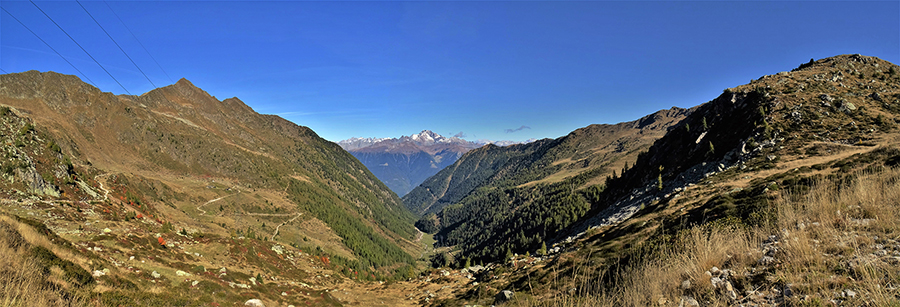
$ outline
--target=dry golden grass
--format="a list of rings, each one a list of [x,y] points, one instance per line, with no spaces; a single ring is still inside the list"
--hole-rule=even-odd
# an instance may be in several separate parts
[[[783,230],[784,266],[776,273],[778,278],[795,285],[814,300],[827,300],[835,292],[851,289],[861,295],[848,300],[853,305],[895,306],[900,298],[900,266],[888,262],[892,247],[900,237],[900,170],[895,169],[879,173],[864,173],[854,177],[851,182],[842,186],[832,182],[825,182],[815,185],[809,194],[798,196],[788,194],[775,204],[778,211],[778,228]]]
[[[29,226],[17,222],[3,215],[0,219],[0,306],[81,306],[86,305],[86,300],[80,293],[71,290],[68,284],[60,277],[64,274],[58,267],[47,268],[31,255],[30,251],[33,246],[43,246],[52,250],[60,250]],[[69,258],[63,259],[73,259],[72,254],[68,253]]]
[[[521,306],[676,306],[685,304],[684,297],[694,298],[703,306],[734,306],[754,300],[762,306],[773,305],[784,300],[791,305],[822,305],[836,303],[857,306],[900,306],[900,265],[891,262],[900,240],[900,168],[876,173],[861,173],[844,182],[823,181],[813,185],[810,191],[801,195],[785,191],[772,205],[774,216],[767,226],[754,228],[715,223],[694,227],[679,234],[674,244],[652,248],[656,254],[646,256],[634,251],[634,264],[618,271],[593,272],[594,275],[606,275],[605,280],[591,275],[591,268],[581,268],[567,287],[577,287],[583,295],[559,295],[548,300],[521,299],[516,302]],[[717,289],[713,286],[707,273],[713,267],[732,270],[732,275],[728,279],[734,286],[738,299],[730,299],[721,286]],[[764,255],[763,242],[771,235],[778,235],[777,251],[774,255],[775,263],[763,265],[756,262]],[[748,295],[748,291],[766,292],[773,287],[781,287],[790,286],[793,295],[764,302],[759,294]],[[846,289],[856,293],[853,297],[840,295]]]

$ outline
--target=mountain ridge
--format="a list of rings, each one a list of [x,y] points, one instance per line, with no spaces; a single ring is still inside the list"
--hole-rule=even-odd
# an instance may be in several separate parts
[[[392,193],[360,163],[335,144],[322,139],[309,128],[297,125],[277,116],[258,114],[236,97],[220,101],[184,78],[172,85],[152,90],[139,96],[117,95],[102,92],[75,77],[49,72],[30,72],[2,75],[3,85],[0,89],[0,102],[31,118],[38,125],[44,126],[54,135],[63,151],[72,152],[73,161],[104,172],[129,173],[148,178],[162,178],[168,181],[169,190],[182,177],[211,178],[238,183],[237,187],[244,189],[282,190],[284,194],[268,200],[264,203],[284,202],[291,211],[308,210],[329,225],[345,242],[335,245],[335,250],[345,250],[344,255],[351,258],[359,257],[363,245],[378,246],[379,251],[365,254],[381,266],[391,262],[385,254],[400,255],[399,248],[415,249],[411,241],[415,235],[411,219],[397,197]],[[315,201],[331,203],[328,213],[315,211],[322,208],[307,205]],[[371,238],[360,241],[349,239],[369,231]],[[227,232],[225,228],[217,226],[207,231]],[[361,233],[349,233],[350,223],[354,229]],[[296,203],[293,209],[285,203]]]
[[[483,146],[484,144],[465,140],[457,137],[445,137],[428,129],[408,136],[403,136],[396,138],[353,138],[337,142],[340,146],[349,152],[360,161],[392,190],[399,195],[404,195],[424,180],[455,161],[465,152]]]

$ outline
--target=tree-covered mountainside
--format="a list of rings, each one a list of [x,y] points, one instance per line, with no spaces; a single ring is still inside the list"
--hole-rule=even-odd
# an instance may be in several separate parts
[[[276,116],[257,114],[236,97],[220,101],[183,79],[175,84],[137,96],[106,94],[75,77],[49,72],[31,71],[0,76],[0,103],[13,109],[15,113],[46,129],[62,152],[69,153],[72,162],[89,168],[97,175],[125,174],[140,181],[157,180],[161,184],[155,189],[184,191],[178,180],[193,178],[229,183],[228,192],[240,191],[229,208],[220,207],[216,216],[199,206],[208,200],[191,191],[184,199],[161,198],[150,200],[147,195],[138,195],[150,208],[171,205],[197,206],[196,210],[178,209],[182,212],[159,212],[163,220],[180,215],[188,221],[193,212],[203,212],[199,218],[209,219],[216,231],[243,231],[249,227],[283,236],[288,235],[287,229],[271,229],[262,219],[280,214],[289,217],[296,211],[298,218],[324,222],[327,231],[340,237],[333,249],[351,251],[346,257],[356,259],[361,267],[386,267],[398,263],[412,263],[412,257],[403,249],[411,250],[416,233],[412,225],[414,218],[402,205],[401,200],[354,158],[336,144],[322,139],[308,128],[294,124]],[[253,220],[236,216],[257,214]],[[292,235],[296,238],[305,237],[295,230]],[[281,223],[272,220],[269,225]]]
[[[483,260],[495,260],[511,253],[539,249],[546,237],[551,237],[581,218],[591,208],[591,200],[603,189],[600,183],[634,161],[636,155],[692,111],[678,108],[660,111],[635,121],[611,125],[594,125],[579,129],[566,136],[554,140],[546,139],[527,144],[499,147],[490,145],[471,151],[402,198],[409,209],[422,216],[417,225],[422,231],[435,232],[439,245],[458,245],[465,257]]]
[[[399,195],[405,195],[416,186],[442,169],[456,161],[462,154],[471,148],[464,148],[463,152],[452,149],[441,150],[432,154],[422,150],[411,152],[394,152],[387,150],[382,151],[370,150],[359,150],[349,152],[368,168],[371,172],[393,191]]]

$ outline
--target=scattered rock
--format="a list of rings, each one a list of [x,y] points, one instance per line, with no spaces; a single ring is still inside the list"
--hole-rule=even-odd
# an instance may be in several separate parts
[[[689,289],[691,286],[691,281],[689,280],[684,280],[681,284],[681,288],[684,289]]]
[[[284,250],[282,246],[278,245],[275,245],[271,247],[271,250],[275,252],[276,254],[281,255],[284,253]]]
[[[151,274],[152,277],[157,279],[161,277],[161,276],[158,272],[154,271]]]
[[[839,112],[840,111],[846,113],[851,113],[851,112],[856,110],[857,108],[854,104],[846,101],[842,99],[837,104]]]
[[[177,276],[185,277],[187,276],[191,276],[191,274],[180,270],[177,270],[176,273]]]
[[[495,302],[500,303],[506,302],[511,300],[513,299],[515,295],[513,291],[507,290],[503,290],[495,296]]]
[[[856,292],[852,290],[847,289],[843,291],[842,296],[844,297],[851,298],[855,298],[857,294]]]
[[[689,306],[700,306],[699,302],[695,299],[691,297],[687,296],[683,296],[679,305],[680,307]]]
[[[758,260],[759,264],[764,265],[770,265],[776,262],[776,260],[774,257],[768,256],[764,256]]]
[[[265,307],[265,306],[261,300],[257,299],[250,299],[244,303],[244,306],[255,307]]]
[[[94,277],[98,277],[106,275],[106,273],[102,271],[98,270],[96,270],[92,272],[92,276]]]
[[[105,233],[110,233],[113,231],[109,228],[104,228],[102,231]]]

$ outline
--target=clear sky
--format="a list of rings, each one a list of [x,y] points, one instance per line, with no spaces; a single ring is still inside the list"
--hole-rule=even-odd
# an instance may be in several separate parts
[[[728,1],[625,2],[611,1],[447,1],[425,2],[373,1],[325,2],[199,1],[81,1],[46,2],[35,2],[124,86],[124,90],[29,1],[3,1],[0,16],[0,69],[8,73],[31,70],[52,71],[89,78],[104,92],[140,94],[153,89],[151,84],[85,11],[97,20],[156,86],[166,86],[183,77],[220,99],[236,96],[260,113],[275,114],[316,131],[321,136],[334,142],[351,137],[397,137],[428,129],[444,135],[465,134],[467,139],[518,140],[562,136],[577,128],[596,123],[612,123],[633,120],[662,108],[694,106],[717,97],[723,89],[746,83],[761,76],[789,70],[811,59],[858,52],[900,64],[900,1],[792,1],[788,2]],[[79,73],[10,16],[16,17],[85,74]]]

